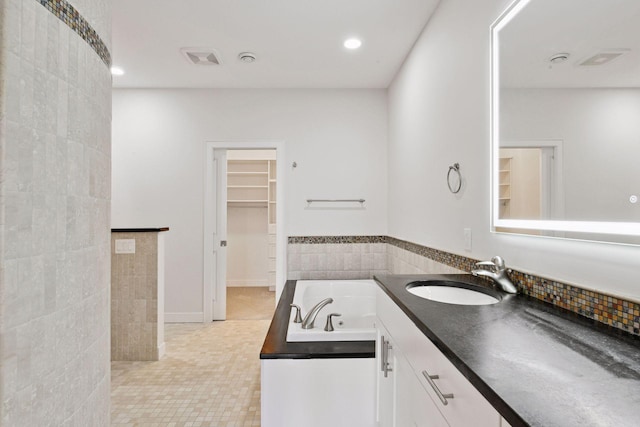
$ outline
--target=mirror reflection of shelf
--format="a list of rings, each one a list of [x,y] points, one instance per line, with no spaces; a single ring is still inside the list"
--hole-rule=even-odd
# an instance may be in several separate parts
[[[512,157],[500,157],[499,162],[499,193],[500,209],[499,218],[509,218],[510,214],[511,186],[511,167]]]

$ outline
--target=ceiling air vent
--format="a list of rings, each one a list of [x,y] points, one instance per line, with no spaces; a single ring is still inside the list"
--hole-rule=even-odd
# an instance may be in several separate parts
[[[582,66],[598,66],[606,64],[612,62],[631,49],[620,49],[611,49],[604,51],[599,52],[582,61],[579,65]]]
[[[198,65],[219,65],[223,62],[219,58],[218,54],[215,50],[210,48],[205,48],[191,47],[189,48],[181,48],[180,51],[183,55],[191,64]]]

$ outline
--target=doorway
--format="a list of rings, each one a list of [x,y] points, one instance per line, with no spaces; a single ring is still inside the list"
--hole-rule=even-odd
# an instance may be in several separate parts
[[[562,219],[564,215],[562,158],[563,159],[562,140],[539,140],[537,141],[510,141],[502,143],[499,152],[499,218],[504,219],[547,220]],[[543,231],[499,228],[499,231],[516,232],[522,234],[549,234]]]
[[[284,285],[284,253],[285,245],[283,229],[283,164],[277,160],[283,158],[284,143],[207,143],[207,156],[204,215],[205,243],[204,278],[204,321],[263,317],[265,304],[273,309]]]
[[[227,319],[241,320],[271,319],[275,305],[276,225],[277,191],[277,169],[276,152],[273,148],[265,150],[227,150],[227,255],[226,259]]]

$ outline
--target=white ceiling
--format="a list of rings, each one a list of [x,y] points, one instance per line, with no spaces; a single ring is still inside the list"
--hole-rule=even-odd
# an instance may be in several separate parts
[[[113,0],[112,63],[125,69],[125,76],[114,76],[113,87],[132,88],[384,88],[388,86],[428,20],[439,0]],[[179,50],[184,47],[211,47],[219,53],[222,66],[198,66],[188,63]],[[364,44],[357,51],[349,51],[341,45],[345,39],[353,36],[361,38]],[[257,61],[250,64],[240,62],[236,55],[246,51],[256,53]]]
[[[560,87],[577,88],[603,87],[619,88],[640,87],[640,0],[532,0],[499,32],[501,86],[516,88],[556,88]],[[595,66],[580,66],[583,61],[601,52],[625,52],[620,57],[606,64]],[[556,53],[570,53],[569,60],[552,66],[548,59]]]

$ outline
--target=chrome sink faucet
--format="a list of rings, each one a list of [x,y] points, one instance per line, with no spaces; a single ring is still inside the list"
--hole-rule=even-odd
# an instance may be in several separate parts
[[[314,326],[314,322],[320,310],[325,306],[333,302],[333,298],[326,298],[315,305],[304,318],[301,325],[302,329],[312,329]]]
[[[495,256],[489,261],[484,261],[476,263],[476,267],[481,267],[477,269],[472,270],[472,275],[479,277],[487,277],[493,279],[503,291],[512,294],[517,294],[517,289],[508,276],[508,271],[505,265],[503,258],[499,256]],[[482,267],[487,267],[491,269],[489,270],[482,268]]]

